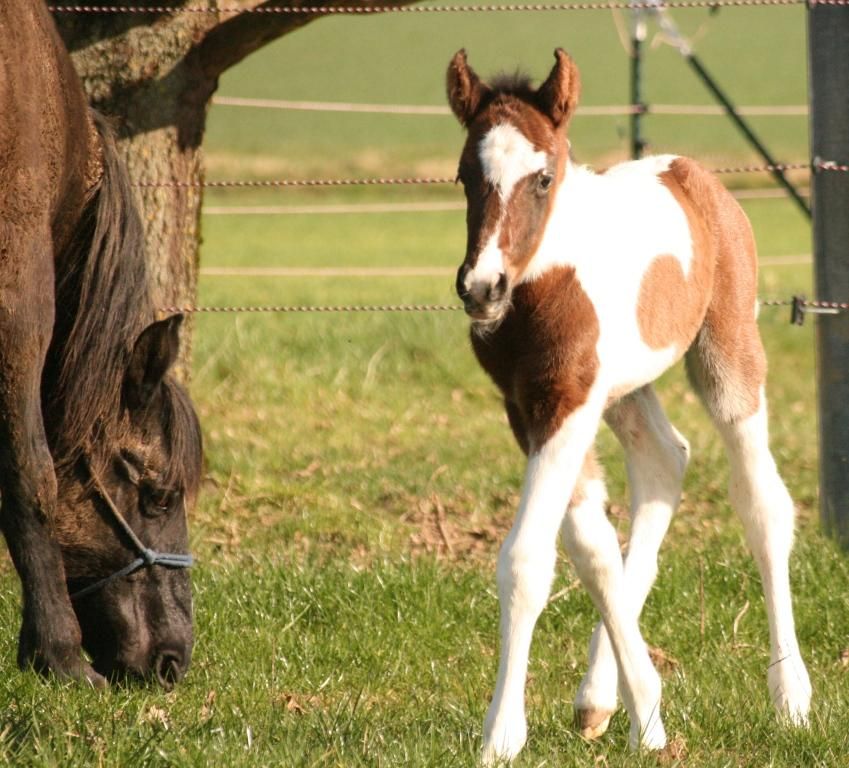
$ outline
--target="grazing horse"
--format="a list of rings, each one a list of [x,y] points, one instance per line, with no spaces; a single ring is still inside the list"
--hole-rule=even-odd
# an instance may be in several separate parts
[[[99,687],[116,675],[152,676],[167,688],[182,677],[189,663],[193,641],[186,508],[197,491],[201,468],[201,436],[188,394],[167,374],[178,352],[180,315],[157,321],[148,285],[141,223],[126,174],[104,122],[90,110],[69,57],[42,0],[4,0],[0,5],[0,494],[0,524],[22,584],[22,611],[18,663],[59,677],[86,680]]]
[[[624,163],[599,175],[570,161],[567,127],[579,99],[579,74],[571,58],[558,48],[554,69],[537,90],[523,78],[503,78],[489,85],[479,79],[460,50],[446,72],[448,101],[468,134],[458,168],[467,199],[467,250],[457,276],[457,290],[472,321],[471,340],[477,359],[501,390],[510,426],[528,461],[517,518],[500,551],[497,573],[501,611],[501,649],[495,692],[484,724],[484,762],[514,758],[526,740],[524,690],[532,629],[547,600],[553,576],[557,533],[602,618],[590,642],[590,665],[574,704],[582,734],[592,738],[605,732],[619,693],[630,716],[630,746],[660,749],[667,742],[660,714],[661,684],[639,631],[638,617],[657,572],[657,552],[680,495],[690,447],[666,419],[650,384],[683,356],[690,379],[724,440],[731,464],[730,498],[742,521],[763,580],[770,633],[769,688],[778,711],[796,723],[806,723],[811,691],[795,634],[788,575],[794,508],[769,451],[764,387],[766,364],[756,322],[756,249],[750,225],[740,207],[714,176],[688,158],[665,155]],[[605,514],[606,488],[591,450],[602,417],[624,447],[631,494],[631,536],[624,562],[614,530]]]

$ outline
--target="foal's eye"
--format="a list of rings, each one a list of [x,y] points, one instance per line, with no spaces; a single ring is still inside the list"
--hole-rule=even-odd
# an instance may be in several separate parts
[[[178,497],[178,492],[171,490],[158,488],[151,486],[145,486],[142,490],[141,497],[143,512],[150,517],[156,517],[168,513],[173,507]]]
[[[540,194],[546,194],[551,189],[554,180],[552,175],[543,171],[538,177],[537,184],[537,192]]]

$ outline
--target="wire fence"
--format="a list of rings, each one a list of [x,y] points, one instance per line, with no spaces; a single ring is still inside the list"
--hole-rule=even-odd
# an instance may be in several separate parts
[[[454,185],[458,180],[454,177],[390,177],[384,178],[373,178],[273,179],[205,180],[191,180],[187,181],[165,180],[135,182],[134,186],[141,188],[198,188],[221,189],[327,187],[376,186],[403,185],[407,186]],[[776,170],[789,171],[813,170],[818,171],[849,171],[849,165],[840,165],[835,162],[819,161],[817,163],[801,162],[759,165],[748,165],[713,168],[712,172],[720,175],[729,174],[768,173]]]
[[[215,96],[212,101],[214,105],[227,107],[354,114],[367,114],[450,117],[452,113],[448,106],[426,105],[362,103],[266,99],[239,97]],[[640,104],[636,105],[587,105],[578,107],[575,117],[619,117],[640,114],[671,116],[724,116],[728,114],[721,106],[713,105]],[[807,105],[749,105],[736,107],[738,113],[745,116],[788,117],[808,116],[809,112]]]
[[[345,313],[349,314],[453,312],[462,311],[464,307],[454,304],[401,304],[397,305],[277,305],[255,306],[207,306],[183,305],[164,307],[159,310],[162,314],[237,314],[241,313],[260,314],[328,314]],[[759,307],[774,308],[791,307],[790,323],[803,326],[807,314],[822,315],[835,315],[849,310],[849,302],[837,302],[808,300],[803,296],[798,295],[785,299],[767,299],[759,300]]]
[[[849,5],[848,0],[650,0],[646,2],[595,2],[485,5],[379,5],[345,6],[320,5],[310,6],[259,6],[247,7],[235,5],[218,7],[201,5],[173,6],[156,5],[144,6],[109,5],[49,5],[47,9],[56,14],[87,13],[94,14],[131,14],[154,15],[181,14],[208,14],[229,15],[242,14],[275,15],[358,15],[381,14],[410,14],[504,12],[559,12],[601,10],[642,10],[704,8],[786,6],[833,6],[837,7]]]
[[[170,6],[164,5],[49,5],[48,9],[55,14],[130,14],[151,15],[196,14],[234,15],[241,14],[279,15],[334,15],[537,12],[666,10],[670,9],[705,8],[714,10],[725,7],[827,6],[840,7],[849,5],[849,0],[649,0],[645,2],[593,2],[484,5],[303,5],[217,6],[201,5]],[[324,188],[370,186],[455,184],[455,178],[393,178],[329,179],[166,180],[135,183],[138,188],[174,188],[242,189],[259,188]],[[411,305],[263,306],[176,306],[162,308],[161,312],[204,313],[319,313],[440,312],[462,310],[460,305],[415,304]],[[311,110],[427,115],[446,115],[450,112],[444,107],[265,100],[218,97],[215,103],[231,106]],[[720,107],[692,105],[632,105],[585,107],[581,112],[584,116],[655,114],[680,115],[712,115],[725,113]],[[849,163],[815,157],[811,162],[804,162],[713,168],[713,172],[719,174],[763,173],[776,171],[849,172]],[[762,307],[792,307],[792,322],[801,324],[806,314],[833,314],[849,310],[849,302],[808,301],[800,295],[787,299],[770,299],[759,302]],[[802,106],[750,107],[741,109],[751,115],[807,115],[808,109]]]
[[[462,201],[443,201],[437,202],[379,203],[320,204],[316,205],[204,205],[201,212],[207,216],[295,216],[372,215],[461,212],[466,210],[466,203]],[[787,198],[787,192],[780,188],[768,187],[734,190],[730,193],[736,200],[774,200]],[[810,188],[799,188],[798,193],[803,197],[810,197]]]
[[[443,278],[456,276],[457,267],[429,265],[405,266],[336,266],[204,266],[199,269],[199,276],[217,278],[243,278],[247,277],[268,278],[389,278],[438,277]],[[772,268],[813,264],[811,254],[795,254],[779,256],[764,257],[757,259],[760,268]]]

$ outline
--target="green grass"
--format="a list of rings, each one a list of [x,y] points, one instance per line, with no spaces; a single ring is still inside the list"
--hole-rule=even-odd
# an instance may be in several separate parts
[[[493,563],[516,506],[523,467],[493,387],[472,359],[462,312],[399,315],[202,315],[194,319],[192,392],[204,425],[208,477],[192,523],[197,644],[190,676],[171,694],[140,685],[95,692],[19,673],[14,666],[18,603],[16,582],[8,566],[0,575],[0,763],[17,766],[473,766],[495,673],[498,634]],[[673,660],[663,674],[666,730],[685,747],[686,756],[666,766],[844,766],[849,752],[849,672],[839,656],[849,644],[849,559],[820,534],[817,518],[816,430],[812,325],[790,327],[787,309],[762,309],[761,326],[770,359],[771,434],[774,453],[799,510],[792,574],[800,640],[816,691],[811,729],[799,732],[776,724],[766,688],[767,633],[759,580],[726,499],[727,472],[720,444],[677,369],[658,385],[670,418],[691,441],[693,452],[683,500],[661,553],[660,574],[641,623],[648,641]],[[241,96],[441,104],[444,66],[462,44],[482,73],[521,64],[540,76],[548,69],[555,44],[571,49],[582,66],[586,104],[626,101],[626,60],[608,13],[465,15],[322,20],[262,51],[222,79],[222,93]],[[212,177],[452,174],[463,135],[451,119],[270,113],[213,107],[206,147]],[[456,266],[464,246],[463,214],[203,218],[202,266]],[[627,717],[620,711],[602,741],[585,744],[571,726],[571,700],[583,672],[594,611],[582,589],[570,589],[544,612],[535,635],[528,688],[529,743],[517,766],[658,766],[657,757],[627,752]],[[805,98],[802,9],[725,10],[711,22],[698,51],[739,103],[801,103]],[[201,278],[200,302],[209,305],[273,304],[451,303],[454,299],[451,276],[422,278]],[[718,118],[652,118],[646,127],[659,149],[683,150],[716,164],[751,161],[748,151]],[[216,205],[459,200],[459,191],[452,188],[209,194]],[[809,226],[787,201],[746,202],[764,258],[809,252]],[[708,99],[671,50],[650,52],[646,87],[653,102],[708,103]],[[578,117],[572,139],[582,159],[602,163],[625,156],[625,121]],[[797,159],[807,156],[804,119],[779,118],[761,123],[778,156]],[[780,298],[811,290],[808,266],[764,267],[760,294]],[[617,526],[627,499],[624,468],[612,436],[603,429],[600,440]],[[572,586],[575,574],[562,559],[554,591]],[[675,15],[690,33],[709,17],[696,12]]]

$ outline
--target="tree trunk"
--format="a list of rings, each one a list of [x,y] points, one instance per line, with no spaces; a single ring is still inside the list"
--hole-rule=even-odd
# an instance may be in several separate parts
[[[113,120],[120,148],[137,192],[146,231],[146,246],[156,305],[162,308],[195,304],[197,292],[199,224],[204,172],[201,149],[208,107],[221,73],[267,43],[318,17],[310,14],[255,13],[251,10],[282,4],[257,0],[208,1],[209,8],[226,7],[227,11],[156,13],[102,13],[56,12],[54,17],[93,106]],[[179,373],[187,379],[191,331],[185,333]],[[198,8],[198,0],[169,1],[168,6]],[[379,3],[332,0],[321,5],[375,5]],[[134,0],[123,5],[150,6],[148,0]],[[403,5],[405,0],[391,0],[380,5]],[[294,1],[291,6],[308,4]]]

